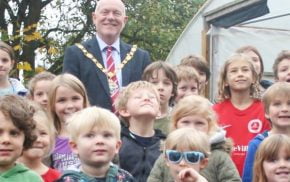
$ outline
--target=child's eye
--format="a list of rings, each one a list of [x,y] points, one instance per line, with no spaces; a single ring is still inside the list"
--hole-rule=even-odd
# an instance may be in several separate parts
[[[164,81],[164,85],[171,85],[171,82],[170,81],[166,81],[165,83]]]
[[[82,99],[78,96],[76,96],[71,99],[75,100],[79,100]]]
[[[59,98],[59,100],[58,98],[56,102],[61,103],[66,101],[66,99],[64,98]]]
[[[272,104],[273,106],[277,106],[281,105],[281,102],[279,101],[274,102]]]
[[[92,133],[88,133],[84,136],[88,138],[93,138],[95,135]]]
[[[277,162],[277,159],[275,158],[269,158],[271,159],[267,159],[267,161],[273,163]]]
[[[39,133],[41,136],[45,136],[49,134],[48,133],[44,131],[40,131]]]
[[[112,137],[114,135],[112,133],[106,132],[108,133],[104,133],[103,136],[106,138]]]
[[[10,135],[14,137],[18,137],[20,135],[20,131],[15,130],[11,130],[13,131],[10,131]]]
[[[37,92],[36,94],[37,96],[41,96],[45,94],[42,92]]]
[[[197,120],[196,125],[205,125],[205,123],[200,121],[198,121]]]
[[[188,88],[185,87],[179,87],[180,90],[184,91]]]

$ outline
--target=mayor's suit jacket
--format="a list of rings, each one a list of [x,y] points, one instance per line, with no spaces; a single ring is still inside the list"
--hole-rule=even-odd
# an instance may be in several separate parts
[[[67,72],[72,74],[79,78],[85,86],[88,94],[89,100],[91,105],[95,105],[112,110],[112,104],[110,96],[109,87],[107,77],[95,64],[91,59],[87,58],[79,48],[75,45],[74,45],[67,48],[64,55],[63,72]],[[126,86],[131,82],[140,80],[143,72],[145,68],[150,62],[150,58],[148,52],[138,48],[135,53],[132,59],[123,67],[122,72],[122,87]],[[101,51],[97,40],[95,36],[89,40],[82,43],[82,44],[87,50],[89,52],[95,56],[95,57],[103,66],[105,68],[102,57]],[[132,46],[121,41],[120,42],[120,49],[121,61],[123,61],[126,56],[130,51]]]

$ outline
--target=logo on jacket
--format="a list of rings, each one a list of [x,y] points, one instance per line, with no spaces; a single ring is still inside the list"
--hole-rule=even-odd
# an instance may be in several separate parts
[[[250,120],[248,124],[248,131],[251,133],[260,133],[262,128],[262,121],[258,119],[253,119],[255,120]]]

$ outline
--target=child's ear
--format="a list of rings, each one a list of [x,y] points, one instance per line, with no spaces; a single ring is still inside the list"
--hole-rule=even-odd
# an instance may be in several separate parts
[[[118,154],[120,149],[122,145],[122,141],[120,140],[119,139],[116,143],[116,149],[115,154]]]
[[[268,119],[270,119],[269,115],[266,111],[265,113],[265,117]]]
[[[130,116],[130,113],[126,110],[128,109],[121,109],[118,111],[121,116],[124,117],[125,117],[125,118]]]
[[[73,141],[69,141],[69,144],[72,151],[76,154],[78,154],[77,143]]]
[[[207,166],[208,162],[208,160],[210,159],[206,158],[200,161],[200,169],[203,169]]]

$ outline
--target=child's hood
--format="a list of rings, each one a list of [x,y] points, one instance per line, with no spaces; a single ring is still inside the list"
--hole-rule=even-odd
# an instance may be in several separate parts
[[[27,92],[27,90],[20,81],[14,78],[9,78],[9,80],[11,84],[15,91],[15,95],[16,94],[24,96]]]
[[[0,176],[4,178],[8,178],[12,176],[17,175],[17,174],[27,172],[29,169],[23,165],[21,164],[16,164],[14,167],[7,171],[1,174]]]
[[[233,145],[232,139],[226,138],[226,131],[224,129],[220,128],[210,137],[211,150],[217,150],[215,149],[222,150],[223,150],[228,153],[231,153]]]

